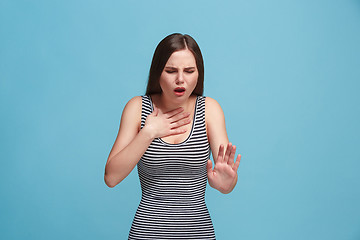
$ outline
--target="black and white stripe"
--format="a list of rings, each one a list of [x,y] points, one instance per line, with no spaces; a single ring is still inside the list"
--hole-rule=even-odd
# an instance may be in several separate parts
[[[186,140],[178,144],[171,144],[166,142],[159,138],[155,138],[140,160],[137,165],[142,191],[142,196],[141,201],[136,213],[130,230],[129,239],[215,239],[213,225],[207,208],[205,202],[205,192],[207,180],[206,164],[210,154],[210,148],[206,133],[205,122],[205,96],[197,96],[195,108],[193,125],[189,136]],[[146,118],[153,110],[151,99],[149,96],[142,96],[142,106],[141,127],[144,126]]]

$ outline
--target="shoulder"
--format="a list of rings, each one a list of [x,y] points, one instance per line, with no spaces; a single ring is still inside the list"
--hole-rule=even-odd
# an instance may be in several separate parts
[[[129,100],[125,106],[123,111],[122,114],[122,120],[131,119],[133,122],[135,119],[139,121],[136,122],[140,122],[141,113],[142,107],[142,96],[135,96]]]
[[[127,104],[125,106],[124,110],[134,110],[132,111],[139,110],[139,107],[141,111],[142,100],[142,96],[136,96],[132,98],[127,102]]]
[[[205,119],[206,125],[207,127],[223,125],[225,123],[225,119],[223,111],[219,103],[214,99],[210,97],[206,97],[205,100]]]
[[[223,115],[223,111],[219,103],[214,99],[210,97],[206,97],[205,100],[205,108],[206,114],[211,116],[221,114],[219,115]]]
[[[144,96],[136,96],[132,98],[127,102],[127,105],[136,105],[141,104],[142,100],[142,97]]]
[[[213,156],[217,156],[217,149],[219,148],[220,144],[222,144],[228,141],[226,130],[225,119],[223,111],[220,105],[215,99],[208,97],[206,97],[205,108],[205,119],[208,138],[210,143],[213,155]]]

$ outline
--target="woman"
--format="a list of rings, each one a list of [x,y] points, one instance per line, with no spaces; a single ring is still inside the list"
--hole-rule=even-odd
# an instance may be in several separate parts
[[[237,171],[240,161],[240,154],[234,163],[236,148],[228,140],[223,112],[219,104],[212,98],[202,96],[203,92],[204,71],[202,55],[198,46],[194,39],[188,35],[172,34],[162,40],[156,48],[151,65],[146,95],[132,98],[126,105],[123,111],[118,135],[108,158],[105,169],[105,182],[110,187],[114,187],[124,179],[133,169],[137,164],[142,192],[142,197],[130,230],[129,239],[215,239],[213,225],[205,203],[204,197],[207,180],[210,186],[225,194],[231,192],[237,183]],[[214,157],[214,170],[210,158],[210,149]]]

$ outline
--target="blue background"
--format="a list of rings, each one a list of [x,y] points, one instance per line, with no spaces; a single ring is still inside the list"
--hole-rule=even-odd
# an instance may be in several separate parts
[[[219,101],[224,110],[229,137],[243,157],[240,164],[238,184],[232,193],[225,195],[207,187],[206,199],[218,239],[244,239],[249,240],[278,239],[334,239],[351,240],[360,239],[360,159],[359,155],[360,117],[360,0],[270,1],[262,0],[244,1],[26,1],[0,0],[0,149],[1,157],[0,178],[1,182],[0,239],[126,239],[140,198],[140,187],[136,169],[124,181],[114,188],[107,188],[103,179],[105,163],[116,137],[123,107],[131,97],[144,94],[152,55],[158,42],[165,36],[174,32],[188,33],[196,39],[203,53],[205,64],[205,94]]]

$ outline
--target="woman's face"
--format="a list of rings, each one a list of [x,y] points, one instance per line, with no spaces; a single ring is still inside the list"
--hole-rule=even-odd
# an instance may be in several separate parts
[[[168,60],[164,68],[159,81],[162,90],[162,94],[166,95],[166,97],[175,98],[179,100],[186,99],[191,95],[197,84],[198,76],[198,71],[195,58],[192,52],[188,49],[184,49],[173,53]]]

